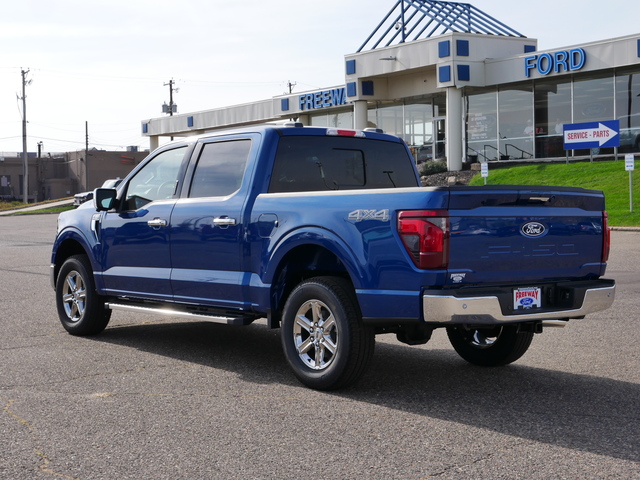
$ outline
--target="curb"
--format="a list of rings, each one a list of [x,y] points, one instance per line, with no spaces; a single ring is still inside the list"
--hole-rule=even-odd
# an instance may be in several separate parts
[[[640,227],[609,227],[614,231],[619,231],[636,232],[640,232]]]

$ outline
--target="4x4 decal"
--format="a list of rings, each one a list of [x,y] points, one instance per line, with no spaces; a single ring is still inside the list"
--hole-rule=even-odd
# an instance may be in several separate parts
[[[372,210],[360,209],[351,212],[348,216],[349,220],[354,220],[355,222],[359,222],[365,220],[376,220],[385,222],[389,221],[389,209],[377,210]]]

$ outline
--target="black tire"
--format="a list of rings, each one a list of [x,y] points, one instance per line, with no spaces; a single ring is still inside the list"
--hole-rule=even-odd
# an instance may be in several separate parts
[[[284,353],[297,378],[306,386],[320,390],[331,390],[345,387],[354,383],[362,376],[369,364],[374,351],[375,337],[373,329],[363,325],[361,315],[353,289],[349,282],[339,277],[316,277],[303,282],[294,289],[286,301],[283,312],[281,337]]]
[[[532,332],[521,332],[516,324],[492,327],[480,328],[461,326],[447,328],[447,333],[452,346],[461,357],[468,362],[475,365],[488,367],[505,365],[514,362],[524,355],[531,343],[534,335]]]
[[[70,334],[81,336],[98,334],[105,329],[110,319],[111,311],[106,309],[104,298],[96,293],[91,265],[86,255],[76,255],[68,258],[62,266],[58,275],[56,286],[56,301],[59,318],[63,326]]]

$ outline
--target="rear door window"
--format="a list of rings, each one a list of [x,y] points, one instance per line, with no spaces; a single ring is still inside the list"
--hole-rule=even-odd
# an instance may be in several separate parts
[[[189,196],[191,198],[221,196],[229,196],[240,188],[251,147],[251,140],[247,139],[223,141],[205,144],[199,157],[195,170]]]

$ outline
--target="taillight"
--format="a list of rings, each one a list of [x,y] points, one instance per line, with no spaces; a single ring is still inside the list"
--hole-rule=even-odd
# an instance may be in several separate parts
[[[417,267],[421,269],[446,269],[448,265],[449,245],[449,219],[447,210],[414,210],[399,212],[398,221],[398,231],[405,247]]]
[[[611,242],[611,231],[608,225],[608,214],[605,210],[603,213],[603,239],[602,260],[603,264],[608,261],[610,252]]]

